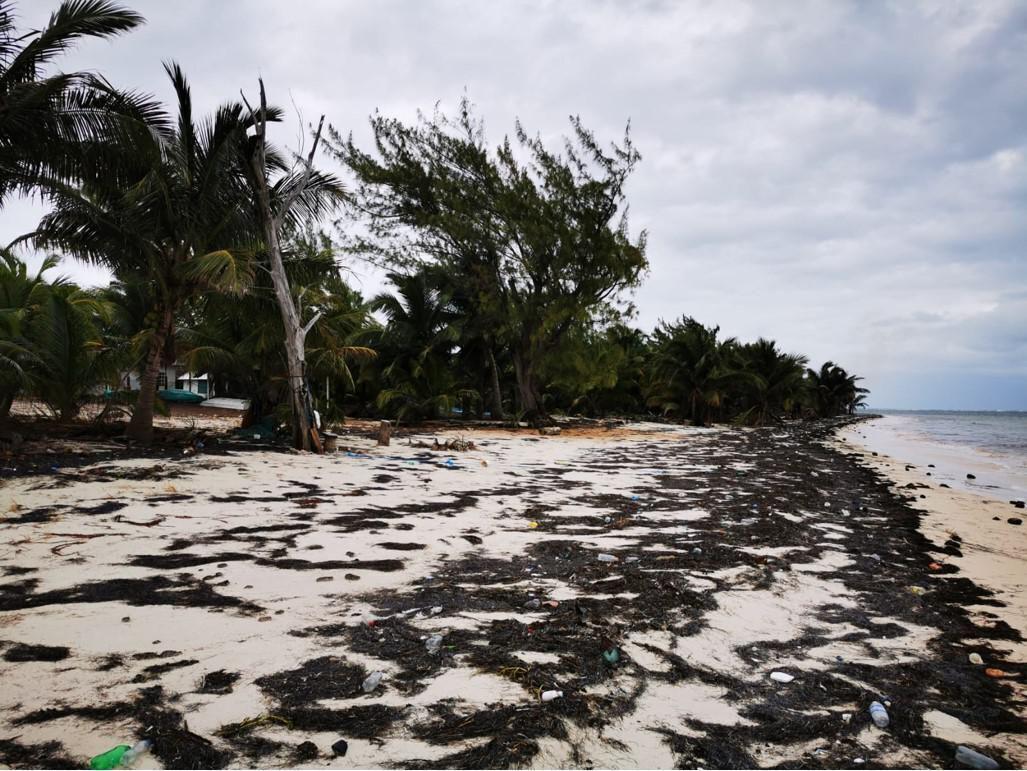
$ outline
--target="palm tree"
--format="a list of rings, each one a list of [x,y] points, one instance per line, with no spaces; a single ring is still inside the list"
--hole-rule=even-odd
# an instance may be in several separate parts
[[[707,327],[691,318],[683,318],[672,324],[661,322],[654,332],[655,353],[652,367],[657,380],[656,392],[650,399],[650,405],[660,408],[666,414],[678,414],[691,420],[695,426],[707,425],[726,399],[730,389],[739,380],[740,372],[729,365],[727,353],[737,344],[734,338],[718,341],[719,327]]]
[[[81,186],[63,185],[52,188],[53,210],[43,218],[33,238],[37,244],[57,247],[81,259],[108,267],[117,277],[147,280],[154,307],[148,319],[147,355],[141,371],[140,391],[128,430],[129,437],[144,444],[151,442],[158,373],[171,345],[176,318],[187,304],[206,291],[243,292],[253,279],[254,221],[247,206],[248,192],[240,164],[249,114],[239,103],[225,103],[212,116],[198,122],[193,117],[190,88],[180,68],[173,63],[164,65],[177,95],[177,123],[170,128],[159,120],[139,141],[119,146],[121,164],[133,171],[134,183],[127,187],[99,181]]]
[[[865,403],[865,396],[870,391],[855,384],[864,378],[851,375],[843,368],[831,361],[826,361],[819,370],[807,369],[807,377],[813,407],[819,417],[828,417],[840,414],[852,414],[857,408]]]
[[[14,4],[0,0],[0,205],[13,190],[27,192],[56,182],[67,182],[99,172],[109,175],[116,173],[109,154],[117,138],[137,135],[143,123],[156,120],[159,112],[151,99],[117,91],[100,77],[86,72],[46,73],[49,64],[83,38],[108,38],[135,28],[143,22],[141,15],[105,0],[65,0],[41,30],[21,34],[15,27]]]
[[[395,410],[401,419],[409,417],[437,417],[439,413],[448,411],[461,400],[472,397],[468,389],[459,389],[450,358],[459,333],[448,295],[435,286],[424,271],[408,275],[392,273],[387,275],[397,290],[396,294],[382,293],[372,300],[370,307],[385,314],[387,322],[377,345],[380,360],[384,365],[380,375],[385,386],[378,395],[378,408]]]
[[[254,418],[261,418],[277,405],[288,402],[288,368],[283,343],[284,329],[269,276],[261,270],[247,295],[240,298],[211,294],[198,303],[193,313],[193,323],[180,330],[179,352],[192,371],[204,371],[230,391],[251,398]],[[319,315],[307,338],[307,375],[314,382],[332,381],[331,390],[338,397],[355,388],[355,379],[348,363],[374,358],[375,352],[366,346],[356,344],[357,337],[368,327],[368,313],[358,295],[346,286],[328,243],[324,239],[297,238],[288,243],[285,265],[294,300],[308,318]]]
[[[83,290],[71,283],[57,283],[50,286],[33,307],[27,324],[26,334],[35,355],[31,369],[33,394],[61,421],[66,422],[77,417],[83,404],[95,396],[96,386],[110,380],[117,372],[116,352],[105,344],[102,333],[103,324],[110,320],[111,307],[95,293]]]
[[[781,352],[774,341],[760,338],[755,342],[738,346],[738,353],[741,360],[741,369],[749,375],[742,387],[747,408],[741,417],[743,421],[756,425],[763,425],[784,415],[792,414],[803,393],[807,357]]]
[[[26,335],[26,329],[32,308],[39,303],[51,287],[44,274],[58,265],[58,259],[53,256],[46,257],[35,275],[29,274],[27,265],[5,250],[0,255],[0,420],[6,419],[14,400],[22,389],[30,384],[32,366],[37,360],[30,341]]]

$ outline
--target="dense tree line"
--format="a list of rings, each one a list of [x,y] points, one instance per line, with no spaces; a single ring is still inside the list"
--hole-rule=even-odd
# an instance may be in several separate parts
[[[831,362],[810,370],[804,356],[781,351],[774,341],[739,342],[689,317],[661,323],[650,333],[634,326],[630,295],[647,274],[646,234],[630,230],[625,185],[641,158],[627,130],[618,142],[604,145],[576,118],[570,118],[569,137],[555,150],[518,123],[511,138],[489,146],[483,122],[465,100],[454,119],[437,112],[409,124],[375,114],[370,150],[330,127],[324,148],[352,179],[349,188],[313,164],[321,128],[306,159],[270,146],[264,128],[283,116],[264,102],[228,101],[208,116],[196,116],[186,75],[173,62],[165,66],[177,99],[170,110],[144,95],[120,91],[97,74],[57,72],[53,60],[84,36],[113,37],[139,25],[141,17],[104,0],[65,0],[41,31],[18,31],[10,2],[0,2],[0,208],[13,194],[35,194],[48,204],[48,213],[16,247],[58,252],[107,267],[116,279],[105,289],[84,290],[55,275],[56,258],[33,275],[10,248],[0,262],[0,420],[18,395],[35,397],[62,420],[71,420],[106,387],[105,415],[128,411],[130,437],[150,440],[160,366],[177,360],[209,375],[221,393],[250,398],[256,415],[301,416],[314,406],[327,416],[387,416],[406,421],[458,416],[541,421],[555,414],[663,416],[700,425],[723,420],[758,426],[783,419],[851,412],[866,398],[855,377]],[[346,282],[341,253],[369,260],[387,270],[389,290],[365,299]],[[139,393],[121,394],[127,372],[139,373]]]

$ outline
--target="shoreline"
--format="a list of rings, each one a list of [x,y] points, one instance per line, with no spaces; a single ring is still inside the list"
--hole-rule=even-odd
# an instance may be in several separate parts
[[[760,429],[704,429],[642,424],[549,437],[500,431],[462,432],[477,445],[467,452],[426,452],[431,433],[378,449],[370,439],[347,436],[349,451],[326,457],[272,452],[115,461],[6,482],[0,568],[0,764],[72,767],[120,742],[148,735],[156,741],[148,765],[351,767],[541,767],[948,766],[957,743],[968,744],[1010,766],[1027,762],[1023,716],[1013,690],[1023,666],[1011,651],[1022,638],[990,596],[950,565],[938,575],[927,569],[936,544],[920,530],[926,515],[908,506],[879,471],[863,466],[827,422]],[[871,725],[866,709],[875,698],[887,701],[893,724],[884,732]],[[966,662],[972,650],[1011,673],[996,680]],[[361,683],[378,670],[382,683],[365,694]],[[330,747],[344,737],[350,753],[334,757]],[[548,689],[564,694],[549,702],[539,698]]]
[[[942,487],[952,481],[939,481],[932,470],[914,465],[909,459],[894,457],[883,453],[880,445],[871,445],[859,436],[863,423],[841,429],[838,433],[840,449],[857,449],[860,463],[890,479],[895,494],[906,497],[910,506],[923,512],[920,531],[936,544],[946,542],[953,532],[963,539],[959,557],[937,549],[934,554],[940,564],[952,562],[976,582],[996,592],[1008,607],[1006,620],[1027,638],[1027,526],[1011,524],[1009,520],[1024,522],[1025,511],[983,490]],[[1027,644],[1017,647],[1017,661],[1027,662]]]

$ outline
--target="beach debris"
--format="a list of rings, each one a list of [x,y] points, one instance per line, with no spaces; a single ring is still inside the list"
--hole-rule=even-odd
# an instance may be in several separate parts
[[[989,668],[984,669],[985,674],[989,677],[996,678],[1006,677],[1009,674],[1003,670],[996,668]]]
[[[969,654],[969,660],[971,664],[978,665],[983,665],[983,660],[980,654],[974,652]]]
[[[540,608],[542,602],[537,598],[532,598],[523,604],[523,608],[530,609],[534,610]]]
[[[612,563],[617,561],[618,559],[616,556],[608,553],[602,553],[598,555],[598,561],[606,563]]]
[[[554,609],[559,607],[560,603],[555,600],[548,600],[542,603],[545,607]]]
[[[530,521],[528,524],[528,528],[531,529],[536,529],[539,527],[539,523],[536,521]]]
[[[868,710],[872,721],[877,727],[882,729],[887,727],[890,722],[890,718],[884,705],[879,701],[873,701],[870,705]]]
[[[935,571],[939,571],[943,569],[943,567],[940,563],[936,562],[932,562],[928,566],[930,570]]]
[[[542,702],[549,702],[563,697],[563,690],[548,690],[541,693],[541,698],[540,696]]]
[[[433,606],[429,611],[429,615],[434,616],[441,614],[443,611],[443,606]]]
[[[383,420],[379,422],[377,437],[377,444],[380,446],[389,446],[391,438],[392,426],[391,422],[387,420]]]
[[[843,722],[847,724],[851,721],[852,717],[851,713],[845,712],[847,713],[843,713],[841,717]]]
[[[920,596],[925,595],[926,591],[923,587],[917,586],[908,586],[908,591],[916,596]]]
[[[90,769],[104,770],[130,766],[138,756],[148,751],[152,747],[152,742],[148,740],[143,740],[133,745],[119,745],[90,759]]]
[[[998,769],[999,765],[997,761],[964,745],[960,745],[956,747],[955,758],[956,762],[974,769]]]
[[[332,744],[332,750],[335,756],[339,757],[343,757],[346,755],[348,748],[348,742],[344,739],[340,739]]]
[[[561,434],[562,429],[557,426],[547,426],[539,428],[540,435],[547,436],[552,436]]]
[[[292,755],[296,761],[303,762],[312,760],[318,756],[319,752],[317,745],[310,741],[305,741],[297,745]]]
[[[610,664],[616,664],[620,658],[619,650],[615,647],[611,647],[603,652],[603,657],[606,662]]]
[[[380,671],[374,671],[362,682],[362,688],[365,693],[370,693],[377,689],[381,682],[384,676],[384,672]]]
[[[423,448],[438,452],[443,451],[450,451],[463,452],[478,449],[473,441],[468,440],[461,437],[455,437],[440,443],[436,436],[431,444],[419,441],[410,445],[414,447]]]
[[[433,634],[428,637],[425,643],[425,646],[429,654],[435,655],[440,650],[442,642],[444,638],[442,634]]]
[[[770,674],[770,678],[775,681],[781,683],[788,683],[792,682],[795,678],[791,675],[787,673],[779,671],[775,671]]]

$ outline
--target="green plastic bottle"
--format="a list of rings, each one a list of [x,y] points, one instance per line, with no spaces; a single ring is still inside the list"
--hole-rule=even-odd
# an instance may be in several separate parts
[[[90,761],[90,767],[99,771],[106,771],[119,767],[125,753],[132,748],[128,745],[119,745],[103,753],[93,757]]]
[[[119,745],[90,759],[90,767],[99,771],[108,771],[122,766],[127,767],[131,765],[138,756],[148,751],[152,746],[152,742],[148,740],[142,740],[133,746],[125,745]]]

